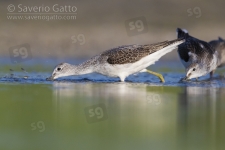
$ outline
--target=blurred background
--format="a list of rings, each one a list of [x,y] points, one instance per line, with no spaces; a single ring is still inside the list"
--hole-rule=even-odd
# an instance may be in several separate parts
[[[10,59],[9,48],[26,43],[30,45],[32,58],[54,58],[59,59],[64,58],[85,59],[97,54],[105,50],[122,45],[135,44],[149,44],[162,41],[176,39],[176,28],[178,27],[187,29],[191,35],[206,41],[216,39],[220,36],[225,37],[225,29],[224,31],[225,21],[224,17],[225,11],[225,1],[221,0],[210,1],[210,0],[205,1],[201,0],[195,1],[193,0],[189,1],[171,0],[167,1],[159,0],[143,0],[137,1],[121,0],[117,1],[101,0],[78,0],[74,1],[70,0],[60,1],[34,1],[22,0],[18,1],[10,0],[1,0],[0,5],[1,9],[0,18],[0,43],[1,47],[0,52],[1,56]],[[18,16],[50,16],[54,16],[49,12],[54,12],[51,7],[56,4],[59,6],[75,6],[77,9],[75,15],[67,14],[61,14],[61,16],[76,16],[76,19],[55,19],[51,20],[41,19],[34,20],[32,19],[18,19]],[[12,3],[16,9],[11,13],[16,13],[20,11],[18,5],[23,8],[22,13],[26,7],[32,7],[36,6],[41,8],[50,7],[51,10],[46,14],[41,14],[37,13],[31,14],[10,14],[8,6]],[[162,58],[164,60],[171,60],[178,59],[176,51],[174,51]],[[142,30],[130,34],[131,30],[139,29]],[[137,19],[141,16],[140,20]]]
[[[151,70],[162,73],[167,83],[160,83],[158,78],[147,73],[142,73],[128,77],[125,83],[120,83],[118,78],[111,78],[96,74],[71,77],[55,81],[46,81],[55,65],[63,61],[76,64],[104,51],[121,45],[138,44],[147,44],[176,39],[176,27],[185,28],[193,36],[206,41],[216,39],[220,36],[225,38],[224,0],[193,0],[189,1],[171,0],[167,1],[159,0],[138,0],[134,1],[124,0],[78,0],[50,1],[0,0],[0,136],[0,150],[31,150],[70,149],[83,150],[90,149],[135,150],[139,149],[170,150],[220,150],[224,149],[225,119],[225,77],[218,78],[218,71],[213,80],[208,80],[209,76],[202,77],[199,82],[193,81],[186,83],[179,83],[180,78],[184,77],[184,68],[179,60],[176,50],[164,56],[156,64],[151,66]],[[225,67],[219,71],[224,75]]]

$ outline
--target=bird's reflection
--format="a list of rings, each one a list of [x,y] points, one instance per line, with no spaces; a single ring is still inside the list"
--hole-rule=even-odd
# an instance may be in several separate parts
[[[79,112],[78,119],[80,118],[85,124],[85,117],[83,113],[85,108],[96,105],[100,104],[104,104],[108,112],[109,119],[107,121],[110,128],[114,128],[113,134],[118,137],[119,137],[122,129],[128,129],[127,126],[129,122],[130,126],[140,126],[139,130],[144,137],[146,134],[146,130],[149,130],[149,124],[151,124],[151,127],[158,127],[159,123],[168,122],[162,117],[165,112],[164,108],[169,103],[165,102],[169,99],[174,100],[174,98],[169,98],[166,90],[162,87],[150,87],[146,84],[128,83],[75,83],[62,83],[58,82],[53,84],[53,89],[55,111],[59,114],[56,116],[61,123],[67,122],[65,119],[74,118],[74,111],[76,111],[76,116]],[[172,107],[174,107],[172,103],[170,103]],[[151,129],[152,132],[155,131]]]
[[[221,117],[219,113],[223,111],[221,105],[224,94],[224,90],[219,88],[213,88],[191,87],[186,87],[183,93],[182,92],[179,96],[178,104],[177,123],[178,142],[182,148],[186,147],[186,149],[191,149],[191,143],[198,141],[204,143],[198,143],[199,145],[203,144],[204,145],[210,145],[211,148],[214,149],[216,148],[216,141],[218,137],[218,124],[224,124]],[[199,140],[199,138],[203,138],[206,140]]]
[[[115,106],[115,105],[120,106],[127,102],[124,101],[135,101],[139,99],[144,100],[146,99],[146,91],[145,86],[141,86],[138,88],[129,84],[130,83],[113,83],[107,84],[79,83],[74,84],[72,83],[54,83],[53,85],[54,91],[53,89],[53,94],[55,98],[54,101],[55,105],[59,105],[55,108],[60,108],[60,111],[65,110],[63,111],[68,111],[68,109],[65,109],[66,105],[70,105],[73,103],[77,103],[82,105],[81,107],[89,106],[101,103],[103,103],[108,107],[106,108],[111,108]]]
[[[84,83],[73,83],[55,82],[53,85],[53,102],[56,114],[56,119],[59,126],[66,130],[79,132],[83,135],[87,134],[93,136],[93,140],[97,138],[104,139],[105,135],[120,143],[122,141],[133,137],[141,139],[141,141],[149,142],[156,147],[160,144],[152,141],[168,141],[177,144],[178,149],[193,148],[191,147],[197,140],[199,145],[206,145],[214,149],[216,147],[218,139],[224,136],[225,132],[222,127],[225,126],[224,118],[225,108],[223,98],[225,94],[223,89],[215,88],[189,87],[164,87],[150,86],[146,84],[126,83],[92,83],[88,82]],[[150,138],[152,142],[148,141],[144,141]],[[96,116],[95,119],[89,117]],[[166,148],[162,145],[162,149]]]

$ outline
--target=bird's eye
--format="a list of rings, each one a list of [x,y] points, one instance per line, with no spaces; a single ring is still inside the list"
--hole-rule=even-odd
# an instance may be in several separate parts
[[[61,69],[62,68],[57,68],[57,71],[60,71]]]
[[[194,71],[197,69],[193,68],[193,72]]]

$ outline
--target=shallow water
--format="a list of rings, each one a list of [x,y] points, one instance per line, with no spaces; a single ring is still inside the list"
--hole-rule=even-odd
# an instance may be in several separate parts
[[[225,79],[216,74],[213,80],[208,80],[208,76],[202,78],[198,81],[178,82],[184,76],[184,72],[172,72],[162,71],[167,83],[160,83],[158,78],[146,73],[135,75],[128,77],[125,83],[120,83],[118,78],[110,78],[96,74],[65,78],[54,81],[48,81],[44,80],[50,75],[50,72],[13,72],[8,71],[0,74],[0,93],[1,97],[0,102],[0,149],[9,150],[40,149],[102,149],[131,149],[152,149],[156,150],[166,149],[170,150],[179,149],[203,149],[208,150],[223,149],[225,146],[224,142],[225,136]],[[26,80],[23,76],[27,76]]]
[[[180,87],[184,86],[189,87],[205,87],[224,88],[225,86],[225,77],[222,75],[216,75],[211,79],[207,76],[202,77],[198,80],[193,79],[188,81],[183,81],[182,83],[181,79],[184,77],[184,73],[169,73],[165,72],[161,74],[163,75],[166,82],[165,83],[161,83],[158,77],[152,75],[147,73],[141,73],[127,77],[125,81],[126,83],[130,83],[145,84],[151,86],[171,86]],[[33,84],[31,83],[38,84],[42,84],[63,83],[120,83],[120,79],[119,78],[115,78],[104,76],[100,74],[95,73],[86,75],[78,76],[74,76],[62,78],[57,79],[53,81],[47,81],[46,78],[47,78],[52,74],[48,73],[42,73],[44,72],[35,73],[13,72],[15,73],[4,74],[0,74],[0,83],[20,83],[29,84],[27,83]]]

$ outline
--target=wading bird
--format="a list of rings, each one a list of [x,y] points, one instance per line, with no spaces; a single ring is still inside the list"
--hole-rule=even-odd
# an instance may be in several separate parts
[[[78,65],[74,65],[66,63],[62,63],[56,66],[53,72],[51,77],[47,78],[47,80],[52,80],[56,79],[60,77],[76,75],[88,74],[93,72],[102,74],[111,77],[119,77],[122,83],[128,75],[134,74],[140,72],[147,72],[156,76],[162,81],[160,82],[166,82],[161,74],[145,69],[149,66],[153,64],[163,56],[168,53],[177,48],[177,46],[185,41],[183,38],[174,40],[170,41],[166,41],[154,44],[142,45],[134,45],[122,46],[108,50],[90,59],[85,62]]]
[[[178,48],[178,54],[182,63],[186,69],[186,76],[183,80],[191,79],[195,77],[197,81],[197,78],[205,75],[209,73],[210,73],[210,77],[212,77],[214,71],[217,67],[218,59],[218,55],[214,48],[208,43],[204,41],[198,39],[189,35],[187,31],[183,29],[177,28],[177,37],[180,38],[185,38],[185,42],[179,45]]]

